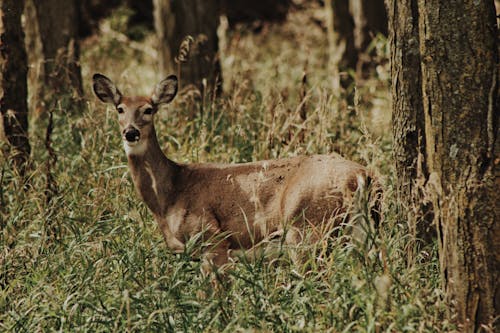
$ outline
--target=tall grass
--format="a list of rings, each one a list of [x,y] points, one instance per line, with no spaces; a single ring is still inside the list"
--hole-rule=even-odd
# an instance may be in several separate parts
[[[48,157],[43,143],[44,117],[32,121],[33,160],[26,191],[5,160],[1,161],[0,224],[0,331],[26,332],[49,331],[74,332],[184,331],[233,332],[253,331],[298,332],[427,332],[452,330],[445,320],[435,246],[419,250],[410,258],[415,249],[405,221],[398,214],[399,205],[395,196],[389,130],[388,65],[381,64],[374,75],[357,87],[356,105],[348,109],[339,92],[332,91],[326,67],[328,59],[325,34],[309,17],[323,15],[319,10],[305,13],[293,13],[286,25],[266,27],[261,35],[248,34],[243,29],[225,33],[223,54],[224,96],[218,101],[205,100],[202,111],[189,92],[181,93],[173,105],[158,114],[156,125],[161,144],[169,157],[180,162],[239,162],[295,155],[336,151],[369,167],[379,174],[384,186],[383,220],[378,230],[368,234],[369,243],[346,242],[343,233],[297,249],[301,261],[293,261],[285,248],[272,257],[258,255],[252,260],[242,259],[232,264],[221,287],[214,290],[210,278],[200,274],[200,262],[190,255],[197,250],[192,242],[184,254],[173,254],[166,247],[150,214],[134,192],[122,150],[114,111],[100,104],[89,93],[87,107],[78,115],[66,113],[63,106],[54,112],[53,149],[58,158],[51,172],[57,185],[57,191],[50,202],[45,201],[46,161]],[[157,80],[154,55],[129,47],[104,34],[98,41],[88,41],[83,48],[82,63],[87,93],[92,72],[103,72],[117,81],[121,90],[130,93],[148,93]],[[387,56],[384,39],[379,39],[374,46],[382,59]],[[306,95],[300,96],[301,79],[305,71],[308,77]],[[301,102],[305,105],[308,119],[304,122],[300,117]],[[149,49],[153,40],[147,39],[144,43]]]

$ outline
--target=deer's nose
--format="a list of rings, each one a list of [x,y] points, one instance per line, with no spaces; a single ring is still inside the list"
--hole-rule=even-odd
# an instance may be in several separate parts
[[[133,127],[128,127],[128,128],[124,130],[124,134],[125,138],[128,142],[134,142],[139,141],[140,135],[140,131]]]

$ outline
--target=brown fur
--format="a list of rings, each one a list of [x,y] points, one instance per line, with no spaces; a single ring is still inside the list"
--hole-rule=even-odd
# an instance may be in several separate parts
[[[224,234],[208,252],[208,256],[217,266],[226,263],[230,249],[249,249],[273,233],[279,233],[288,228],[300,229],[320,224],[344,213],[353,200],[353,194],[361,184],[370,182],[366,169],[358,164],[344,159],[337,154],[306,156],[241,164],[178,164],[168,159],[163,153],[158,143],[152,117],[145,117],[142,113],[145,106],[153,105],[152,98],[141,97],[101,96],[113,88],[108,81],[101,82],[94,77],[96,94],[104,101],[119,100],[116,106],[125,105],[125,112],[118,117],[122,132],[132,125],[141,131],[140,139],[147,144],[142,154],[129,153],[128,162],[132,178],[138,193],[151,211],[162,232],[168,247],[175,251],[182,251],[187,240],[202,231],[207,238]],[[166,88],[157,86],[157,93]]]

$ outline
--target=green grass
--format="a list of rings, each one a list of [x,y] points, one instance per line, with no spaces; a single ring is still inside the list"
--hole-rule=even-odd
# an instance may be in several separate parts
[[[250,35],[242,31],[226,33],[223,52],[224,94],[220,101],[205,103],[203,114],[187,94],[181,94],[173,105],[159,114],[156,124],[161,144],[170,158],[180,162],[239,162],[295,155],[336,151],[373,169],[382,179],[384,191],[384,217],[379,230],[370,236],[370,245],[344,241],[345,237],[326,238],[315,244],[297,249],[301,261],[293,263],[285,248],[272,257],[258,256],[251,261],[243,259],[231,265],[219,290],[214,290],[210,278],[200,274],[200,262],[191,255],[197,248],[193,242],[184,254],[173,254],[167,249],[151,215],[136,195],[130,180],[113,110],[108,110],[89,93],[86,108],[77,116],[56,109],[53,143],[57,161],[52,172],[58,188],[49,204],[45,197],[47,153],[43,142],[46,120],[43,116],[31,121],[33,154],[29,185],[25,190],[5,159],[1,161],[0,256],[0,331],[15,332],[59,331],[64,332],[198,332],[237,332],[258,331],[291,332],[438,332],[453,329],[446,320],[435,245],[417,250],[406,223],[398,214],[399,207],[394,191],[394,173],[391,160],[390,115],[387,64],[380,65],[375,74],[359,85],[354,113],[348,110],[339,93],[331,90],[327,71],[326,35],[312,22],[307,30],[301,24],[305,18],[295,13],[285,26],[271,26],[261,35]],[[93,71],[102,72],[116,80],[121,90],[130,93],[147,93],[159,79],[151,54],[130,49],[107,36],[101,36],[98,44],[93,41],[83,45],[82,65],[87,93]],[[307,121],[304,125],[298,116],[300,80],[304,69],[308,74]],[[385,40],[379,39],[376,46],[382,59],[387,58]],[[297,134],[305,129],[303,140]],[[143,42],[151,48],[151,39]]]

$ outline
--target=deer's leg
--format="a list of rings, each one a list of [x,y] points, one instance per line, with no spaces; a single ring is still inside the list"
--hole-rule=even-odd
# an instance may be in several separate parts
[[[156,220],[163,235],[163,236],[168,248],[172,250],[175,253],[180,253],[184,251],[185,245],[185,244],[180,241],[181,240],[177,239],[170,229],[166,220],[166,219],[158,217],[155,217]]]
[[[285,230],[286,234],[285,235],[285,243],[287,246],[288,253],[291,260],[295,265],[299,265],[300,261],[298,257],[297,248],[303,241],[303,235],[298,228],[293,226],[289,226],[287,230]]]
[[[216,221],[206,224],[206,229],[204,232],[204,237],[206,244],[208,248],[204,256],[202,266],[202,272],[206,274],[212,272],[214,267],[219,268],[228,262],[229,256],[230,243],[228,239],[225,238]]]

